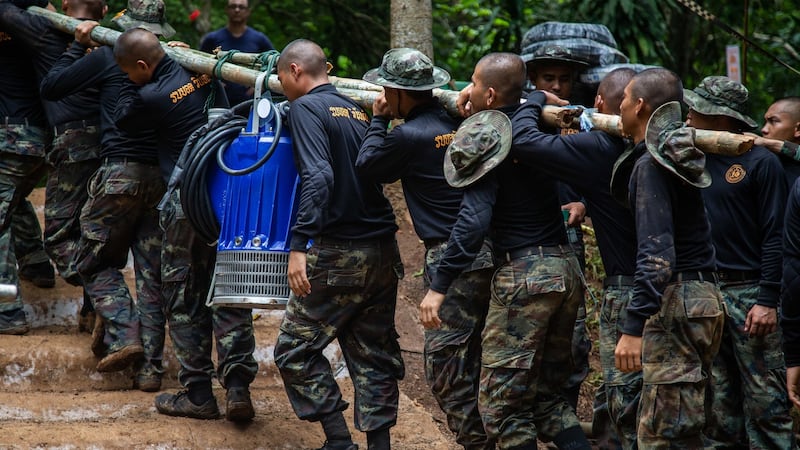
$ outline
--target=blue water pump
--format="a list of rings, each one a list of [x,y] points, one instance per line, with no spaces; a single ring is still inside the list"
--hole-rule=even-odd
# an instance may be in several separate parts
[[[291,140],[287,128],[282,126],[281,113],[272,102],[268,92],[265,97],[261,97],[262,75],[256,83],[255,100],[245,129],[225,148],[221,147],[217,154],[217,164],[208,164],[208,189],[212,207],[220,225],[211,304],[221,306],[274,309],[284,308],[290,295],[287,273],[291,228],[295,220],[297,206],[295,201],[299,184],[299,178],[293,161]]]

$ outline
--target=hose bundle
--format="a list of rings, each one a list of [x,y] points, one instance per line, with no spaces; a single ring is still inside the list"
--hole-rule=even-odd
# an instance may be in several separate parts
[[[216,159],[217,153],[225,150],[247,125],[247,119],[236,113],[242,110],[248,111],[252,101],[243,103],[213,119],[192,133],[183,148],[170,180],[168,190],[172,191],[179,186],[181,191],[181,205],[186,216],[197,233],[209,244],[218,240],[220,225],[215,215],[208,192],[208,163]]]

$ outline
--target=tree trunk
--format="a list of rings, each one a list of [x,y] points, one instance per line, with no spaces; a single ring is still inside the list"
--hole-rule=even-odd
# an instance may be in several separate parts
[[[432,5],[431,0],[391,0],[391,15],[390,44],[392,48],[401,47],[415,48],[425,54],[433,60],[432,27]]]

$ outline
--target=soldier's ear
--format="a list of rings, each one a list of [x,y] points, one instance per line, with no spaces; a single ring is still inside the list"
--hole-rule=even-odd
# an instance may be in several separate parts
[[[800,122],[796,122],[795,125],[793,134],[795,139],[800,139]]]

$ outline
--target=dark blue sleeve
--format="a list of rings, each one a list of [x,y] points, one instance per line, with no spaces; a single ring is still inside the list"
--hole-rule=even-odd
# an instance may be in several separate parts
[[[787,202],[783,238],[783,259],[782,290],[780,308],[780,320],[783,336],[783,349],[787,367],[800,366],[800,179],[797,180],[790,191]]]
[[[774,308],[778,305],[780,295],[782,256],[782,235],[787,192],[783,168],[779,160],[775,155],[769,154],[770,158],[765,158],[759,166],[759,170],[754,174],[757,178],[759,210],[758,214],[759,226],[763,237],[761,245],[761,278],[759,282],[760,289],[757,304]]]
[[[296,221],[292,230],[291,251],[306,251],[307,243],[321,232],[331,200],[330,196],[333,191],[334,177],[329,141],[322,118],[301,98],[291,104],[288,119],[293,145],[295,161],[301,181]]]
[[[99,80],[105,76],[106,60],[98,50],[87,54],[87,48],[75,40],[68,50],[62,54],[42,81],[39,89],[43,99],[55,101],[92,86],[96,86]]]
[[[402,177],[405,173],[413,153],[409,147],[407,140],[402,137],[402,125],[396,128],[391,132],[387,132],[389,120],[385,117],[375,116],[371,121],[361,145],[356,163],[356,168],[359,175],[371,181],[382,183],[391,183]]]
[[[114,119],[115,125],[121,129],[131,133],[137,133],[139,130],[152,128],[153,123],[157,123],[157,118],[152,117],[150,110],[146,105],[144,100],[141,95],[142,88],[136,85],[126,77],[121,86],[119,99],[115,110]]]
[[[441,261],[432,277],[430,289],[440,293],[446,293],[453,281],[473,262],[485,239],[489,232],[493,208],[496,201],[499,184],[493,170],[471,185],[465,188],[457,220],[453,228]]]
[[[634,208],[637,243],[637,251],[636,268],[633,295],[627,308],[628,316],[622,328],[623,334],[641,337],[646,319],[660,310],[662,295],[672,275],[672,269],[675,265],[676,259],[674,236],[673,210],[669,176],[666,170],[654,165],[649,155],[645,155],[636,164],[630,182],[630,201]]]

